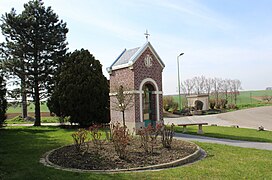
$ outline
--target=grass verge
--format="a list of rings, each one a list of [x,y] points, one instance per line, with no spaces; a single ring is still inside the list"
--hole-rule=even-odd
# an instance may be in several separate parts
[[[229,127],[215,126],[203,126],[203,128],[204,134],[199,136],[204,136],[211,137],[228,139],[239,140],[249,141],[258,142],[272,142],[272,131],[260,131],[252,129],[240,128]],[[188,134],[197,135],[198,126],[188,126],[187,128],[188,132],[185,132]],[[175,128],[175,132],[183,133],[182,132],[184,127],[180,127],[176,126]]]
[[[67,180],[72,179],[182,179],[261,179],[266,178],[270,179],[272,176],[272,151],[249,149],[216,144],[196,143],[209,153],[206,158],[199,162],[186,166],[158,171],[135,172],[125,173],[104,174],[92,173],[88,173],[68,172],[43,166],[39,161],[40,157],[46,152],[54,148],[73,143],[72,142],[71,134],[75,130],[67,130],[56,127],[7,127],[9,128],[0,129],[0,135],[1,139],[0,144],[0,179],[63,179]]]
[[[35,123],[31,121],[27,121],[22,118],[18,116],[14,117],[15,118],[5,120],[5,123],[8,124],[28,124]],[[59,117],[41,117],[41,123],[58,123],[60,122]]]

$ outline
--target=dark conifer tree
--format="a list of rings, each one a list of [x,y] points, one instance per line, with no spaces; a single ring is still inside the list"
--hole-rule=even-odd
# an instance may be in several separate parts
[[[8,55],[8,60],[11,60],[13,68],[17,69],[20,75],[20,72],[24,73],[22,77],[24,78],[25,86],[30,89],[35,103],[35,126],[40,126],[40,99],[45,97],[52,89],[55,72],[60,66],[67,49],[66,35],[68,31],[64,22],[58,18],[57,13],[56,15],[50,7],[45,7],[42,1],[34,0],[24,5],[24,9],[21,14],[17,15],[14,9],[2,16],[2,25],[1,23],[2,34],[6,37],[6,41],[2,45],[2,51],[6,55]]]
[[[6,86],[5,81],[2,75],[0,75],[0,126],[2,125],[6,118],[7,103],[6,96]]]
[[[72,122],[78,123],[82,126],[86,126],[90,125],[94,123],[105,123],[110,121],[108,116],[109,112],[109,89],[107,80],[102,72],[102,66],[99,61],[95,59],[93,55],[87,50],[81,49],[80,51],[78,50],[74,51],[72,54],[68,54],[67,58],[61,69],[57,84],[54,92],[48,103],[49,109],[56,114],[62,116],[70,116],[71,123]]]

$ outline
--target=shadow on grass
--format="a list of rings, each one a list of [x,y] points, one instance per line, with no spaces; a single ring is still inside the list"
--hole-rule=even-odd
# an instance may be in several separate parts
[[[0,129],[0,135],[1,139],[0,144],[0,179],[129,179],[130,174],[108,174],[86,173],[70,172],[59,170],[42,165],[39,160],[44,153],[55,148],[65,145],[72,144],[72,139],[71,135],[74,130],[72,129],[62,129],[58,127],[10,127],[6,128]]]

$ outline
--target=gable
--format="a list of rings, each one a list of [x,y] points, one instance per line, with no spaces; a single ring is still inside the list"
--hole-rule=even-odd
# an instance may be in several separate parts
[[[137,60],[144,52],[148,47],[155,57],[156,61],[157,60],[163,69],[165,66],[163,62],[153,47],[150,42],[146,42],[142,47],[139,47],[127,50],[125,49],[118,57],[114,62],[109,68],[107,68],[108,73],[111,73],[112,70],[115,70],[123,68],[132,67],[133,65]]]

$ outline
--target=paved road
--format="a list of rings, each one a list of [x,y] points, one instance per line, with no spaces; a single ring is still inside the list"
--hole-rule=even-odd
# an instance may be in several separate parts
[[[251,109],[240,110],[232,112],[223,113],[218,115],[194,116],[181,117],[175,118],[164,118],[164,122],[169,124],[174,123],[174,124],[190,122],[206,122],[210,124],[208,125],[215,124],[216,124],[220,126],[228,126],[237,125],[240,127],[247,128],[258,129],[258,127],[262,126],[267,130],[272,130],[272,106],[265,106],[267,107],[249,108]]]
[[[233,140],[216,138],[200,136],[184,134],[180,133],[176,133],[175,136],[177,139],[181,139],[191,141],[196,141],[208,143],[224,144],[227,145],[240,147],[247,148],[251,148],[265,150],[271,150],[272,152],[272,143],[254,142],[245,141]]]

